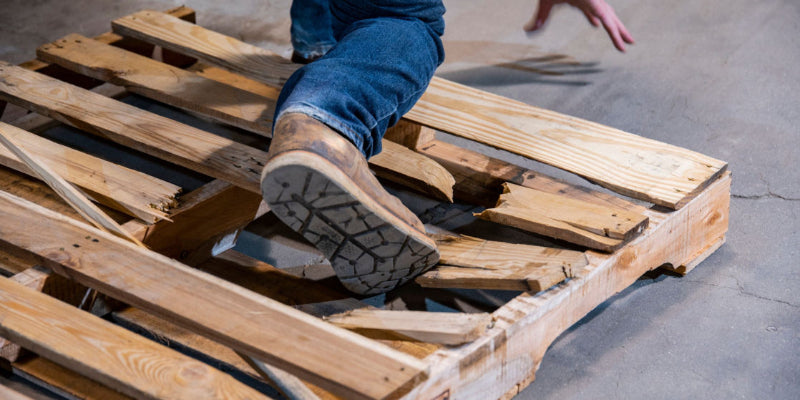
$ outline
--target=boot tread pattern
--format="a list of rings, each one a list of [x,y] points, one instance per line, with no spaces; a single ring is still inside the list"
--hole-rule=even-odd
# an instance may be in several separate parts
[[[376,294],[388,291],[415,277],[436,262],[436,251],[428,245],[419,241],[388,223],[322,173],[311,168],[298,165],[279,167],[267,176],[265,199],[277,217],[312,243],[329,259],[338,277],[345,287],[354,292],[362,294]]]

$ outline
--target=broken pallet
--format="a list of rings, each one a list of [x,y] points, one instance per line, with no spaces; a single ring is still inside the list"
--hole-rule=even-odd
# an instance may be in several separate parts
[[[91,39],[76,34],[39,47],[39,59],[17,66],[0,64],[0,104],[9,103],[0,128],[42,163],[84,191],[148,251],[86,224],[44,184],[26,175],[34,172],[13,154],[0,148],[0,163],[21,172],[0,168],[0,269],[15,278],[0,281],[0,297],[8,298],[0,309],[0,348],[9,350],[11,371],[26,379],[75,398],[254,397],[265,370],[298,376],[319,398],[502,398],[511,396],[531,382],[546,349],[561,332],[647,271],[664,265],[685,274],[725,241],[731,179],[724,162],[684,149],[537,108],[436,78],[418,105],[386,138],[384,157],[371,160],[378,176],[440,200],[453,200],[497,208],[483,211],[489,219],[571,243],[571,247],[514,243],[454,234],[436,236],[443,257],[439,266],[416,279],[422,287],[405,289],[462,309],[443,316],[423,311],[379,310],[353,298],[329,280],[300,277],[229,249],[242,228],[269,211],[261,204],[257,180],[266,152],[116,101],[133,92],[204,118],[266,137],[279,86],[298,67],[272,53],[194,25],[192,10],[181,6],[166,13],[145,11],[114,21],[114,31]],[[180,187],[56,143],[34,134],[59,122],[211,177],[207,183],[175,199]],[[569,170],[620,193],[675,209],[637,205],[621,197],[570,184],[440,140],[432,128],[514,152]],[[490,306],[439,288],[517,290],[511,301]],[[133,330],[151,333],[201,361],[193,360],[83,311],[78,306]],[[74,344],[54,340],[59,332],[40,329],[47,323],[74,336]],[[201,95],[211,87],[227,101],[210,102]],[[127,354],[147,354],[145,363],[123,363]],[[102,294],[96,301],[81,295],[89,286]],[[91,344],[103,343],[113,351],[91,353]],[[242,381],[230,379],[224,371],[238,371],[248,378]],[[163,374],[148,374],[149,366],[163,364]],[[490,218],[494,211],[515,221]],[[24,355],[11,342],[37,354]],[[100,334],[107,329],[119,333],[110,337]],[[54,296],[72,305],[51,301]]]

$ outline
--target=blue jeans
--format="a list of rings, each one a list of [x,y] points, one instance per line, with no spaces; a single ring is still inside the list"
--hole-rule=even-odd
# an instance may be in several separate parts
[[[402,116],[411,109],[427,87],[436,69],[445,58],[440,36],[444,33],[444,6],[440,0],[330,0],[327,15],[323,15],[328,0],[294,0],[292,6],[292,25],[293,43],[300,54],[317,49],[327,53],[321,58],[296,71],[285,84],[278,99],[275,122],[279,119],[282,113],[295,112],[306,114],[324,123],[352,142],[368,158],[380,152],[382,138],[387,128],[397,123]],[[335,39],[335,45],[326,51],[330,38]]]

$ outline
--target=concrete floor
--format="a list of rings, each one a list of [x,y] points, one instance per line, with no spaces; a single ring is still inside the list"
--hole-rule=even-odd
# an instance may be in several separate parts
[[[520,28],[535,8],[535,0],[509,0],[502,3],[472,0],[446,0],[448,60],[439,73],[443,77],[526,102],[695,150],[728,161],[734,176],[730,231],[725,245],[685,278],[662,275],[643,279],[603,304],[557,340],[546,355],[535,382],[516,398],[522,399],[579,398],[603,399],[614,398],[749,398],[800,399],[800,269],[796,268],[800,238],[800,51],[800,1],[686,0],[663,2],[611,1],[637,42],[625,55],[615,52],[604,33],[589,26],[578,12],[558,8],[544,31],[527,38]],[[16,63],[32,58],[36,46],[74,31],[89,35],[107,31],[111,19],[142,8],[164,9],[183,3],[178,1],[4,1],[0,11],[0,59]],[[197,11],[200,24],[287,55],[288,51],[288,0],[280,1],[186,1]],[[578,63],[567,65],[553,61],[552,54],[568,55]],[[504,68],[497,65],[516,61],[528,70]]]

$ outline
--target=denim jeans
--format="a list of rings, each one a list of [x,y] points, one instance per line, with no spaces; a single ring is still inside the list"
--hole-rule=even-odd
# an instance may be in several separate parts
[[[401,116],[410,110],[425,90],[437,68],[445,58],[440,36],[444,33],[444,6],[440,0],[329,0],[328,14],[323,16],[327,0],[294,0],[292,6],[292,25],[293,43],[299,53],[316,51],[327,52],[323,57],[297,70],[284,85],[278,100],[275,122],[285,112],[296,112],[306,114],[324,123],[352,142],[368,158],[380,152],[382,138],[387,128],[398,122]],[[335,45],[327,50],[331,38],[335,39]]]

